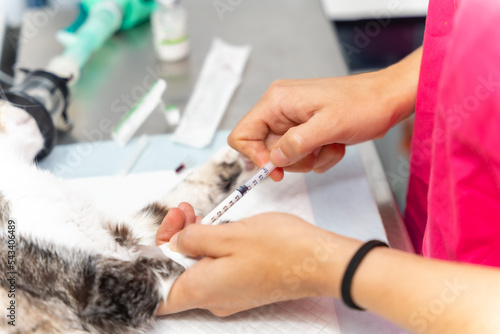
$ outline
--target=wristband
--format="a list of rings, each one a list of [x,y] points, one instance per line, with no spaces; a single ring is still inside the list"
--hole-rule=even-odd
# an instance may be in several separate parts
[[[364,310],[355,304],[351,296],[351,286],[354,275],[356,270],[366,255],[371,250],[376,247],[389,247],[386,243],[378,240],[370,240],[361,246],[356,253],[355,253],[347,267],[342,280],[341,287],[341,294],[343,302],[349,307],[358,310]]]

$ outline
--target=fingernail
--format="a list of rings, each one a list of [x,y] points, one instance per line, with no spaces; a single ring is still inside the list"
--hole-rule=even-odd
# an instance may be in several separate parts
[[[282,152],[281,148],[278,148],[271,152],[270,160],[274,163],[273,164],[279,167],[282,167],[288,165],[290,161],[288,157]]]
[[[177,245],[178,233],[177,233],[173,235],[169,242],[169,248],[173,251],[177,251]]]

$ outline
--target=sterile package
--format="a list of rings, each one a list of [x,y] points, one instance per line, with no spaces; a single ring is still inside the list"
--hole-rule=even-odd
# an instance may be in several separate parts
[[[241,82],[242,74],[248,59],[251,50],[251,46],[234,46],[216,38],[213,42],[195,87],[194,92],[189,101],[181,121],[174,134],[173,139],[175,142],[198,148],[203,148],[210,144],[227,107],[236,89]]]

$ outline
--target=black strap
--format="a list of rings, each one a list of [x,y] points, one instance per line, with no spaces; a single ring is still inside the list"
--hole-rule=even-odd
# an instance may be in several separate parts
[[[386,243],[378,240],[370,240],[361,246],[357,252],[355,253],[347,267],[342,280],[341,289],[341,293],[342,299],[345,304],[351,308],[358,310],[364,310],[355,304],[351,296],[351,286],[354,275],[356,270],[363,259],[369,251],[376,247],[389,247]]]

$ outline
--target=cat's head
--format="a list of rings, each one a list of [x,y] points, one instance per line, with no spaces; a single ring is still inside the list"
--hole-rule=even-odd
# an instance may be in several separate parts
[[[29,161],[33,161],[37,155],[44,147],[44,139],[34,118],[24,110],[15,106],[10,103],[0,99],[0,143],[3,148],[8,148],[12,151],[17,151],[17,155],[23,157]]]

